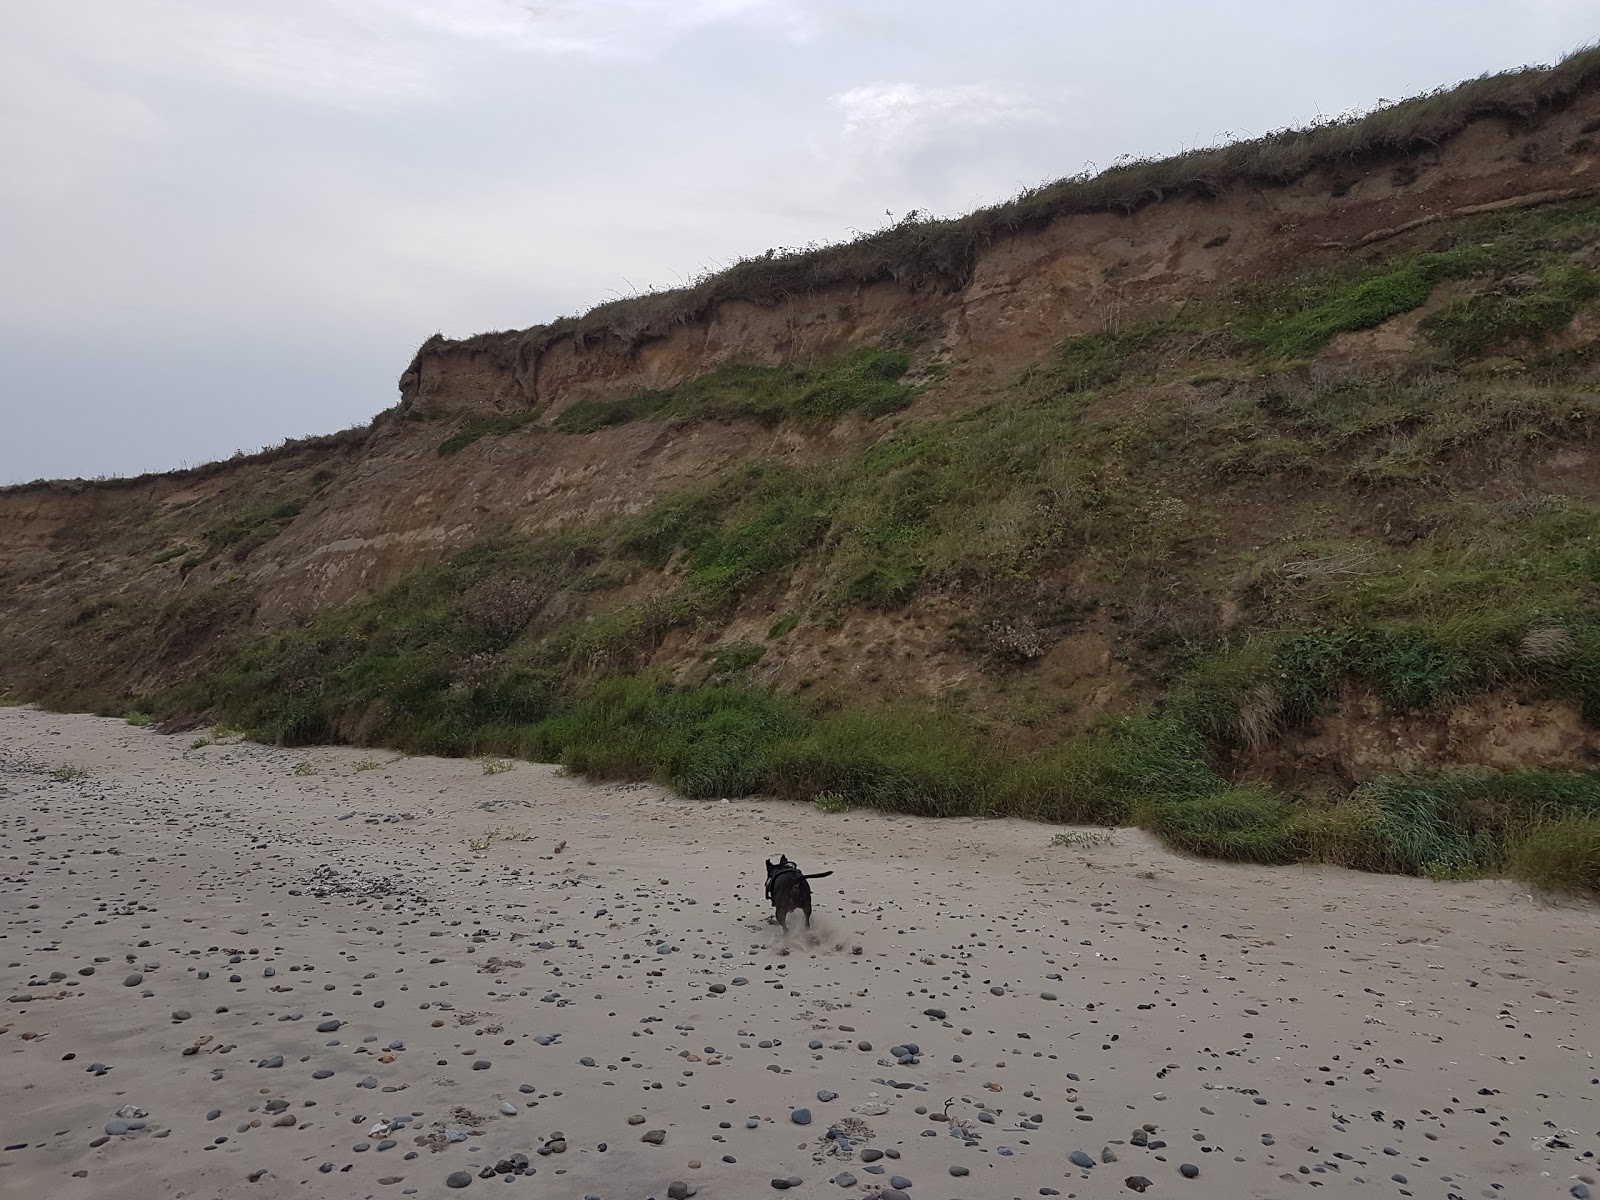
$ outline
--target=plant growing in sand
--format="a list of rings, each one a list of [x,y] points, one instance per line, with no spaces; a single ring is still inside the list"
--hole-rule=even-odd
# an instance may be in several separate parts
[[[499,827],[492,827],[484,830],[481,834],[464,839],[464,844],[473,852],[484,852],[497,842],[526,843],[537,839],[536,835],[520,829],[503,829]],[[566,845],[563,841],[557,850]]]
[[[86,779],[90,776],[90,772],[85,768],[72,764],[60,764],[51,770],[50,775],[51,779],[58,782],[71,782]]]
[[[1114,836],[1110,830],[1067,830],[1055,834],[1050,841],[1050,846],[1059,847],[1084,848],[1114,844]]]
[[[490,776],[515,770],[517,764],[509,759],[497,758],[486,758],[481,761],[482,774],[486,776]]]
[[[822,792],[813,797],[812,802],[814,806],[823,813],[836,814],[849,811],[851,806],[849,801],[846,797],[835,792]]]
[[[309,760],[303,760],[294,766],[292,773],[296,776],[306,777],[316,775],[320,773],[319,769],[314,763]]]

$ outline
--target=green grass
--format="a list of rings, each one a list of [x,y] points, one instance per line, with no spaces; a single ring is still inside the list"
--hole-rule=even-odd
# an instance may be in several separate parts
[[[1464,277],[1491,265],[1495,256],[1481,246],[1467,245],[1442,253],[1428,253],[1380,267],[1316,274],[1243,292],[1239,301],[1245,310],[1234,324],[1234,332],[1242,345],[1264,359],[1296,359],[1311,356],[1339,334],[1373,328],[1392,318],[1421,307],[1441,280]]]
[[[568,434],[581,434],[642,419],[719,420],[749,419],[770,427],[785,421],[812,424],[833,421],[853,411],[869,421],[907,407],[915,390],[899,382],[910,362],[902,352],[879,349],[864,349],[809,367],[774,367],[733,363],[668,389],[643,392],[617,400],[582,400],[568,407],[552,422],[555,428]]]
[[[1424,319],[1421,328],[1425,335],[1455,360],[1479,358],[1530,343],[1536,344],[1568,325],[1581,307],[1600,296],[1600,276],[1577,266],[1550,266],[1533,276],[1526,276],[1468,298],[1455,301]]]
[[[486,437],[502,436],[516,432],[534,423],[538,418],[538,414],[534,412],[503,414],[474,418],[464,423],[453,433],[438,445],[437,454],[442,457],[454,455]]]
[[[1561,817],[1534,828],[1511,848],[1506,868],[1508,874],[1543,892],[1593,896],[1600,895],[1600,816],[1582,815]]]

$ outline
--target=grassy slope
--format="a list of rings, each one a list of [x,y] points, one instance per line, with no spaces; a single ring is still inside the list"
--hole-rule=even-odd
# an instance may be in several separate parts
[[[1227,747],[1260,747],[1314,720],[1347,685],[1372,690],[1396,711],[1436,711],[1482,691],[1565,698],[1600,722],[1600,510],[1596,496],[1541,484],[1542,465],[1558,447],[1589,440],[1600,420],[1591,355],[1557,352],[1549,339],[1595,300],[1600,207],[1579,204],[1487,218],[1444,231],[1388,262],[1265,282],[1149,322],[1072,340],[977,412],[901,423],[863,450],[803,471],[759,461],[659,501],[639,516],[563,538],[473,545],[374,599],[235,645],[222,669],[139,703],[162,714],[205,711],[273,740],[343,739],[438,753],[527,755],[600,777],[655,777],[698,797],[762,792],[924,813],[1016,813],[1063,821],[1136,822],[1189,851],[1266,863],[1309,859],[1446,876],[1502,871],[1561,889],[1600,888],[1600,782],[1585,774],[1472,772],[1369,783],[1336,803],[1227,782],[1211,765]],[[766,648],[836,625],[849,611],[939,606],[959,612],[951,638],[995,679],[1027,695],[1031,664],[1089,613],[1110,614],[1150,706],[1060,733],[1027,753],[935,696],[864,711],[753,686]],[[572,428],[666,413],[689,421],[738,414],[802,420],[819,380],[740,367],[677,390],[571,419]],[[1304,363],[1333,337],[1417,308],[1446,280],[1459,296],[1429,315],[1410,361],[1378,371]],[[709,646],[754,594],[787,594],[788,611],[762,644],[724,644],[698,663],[671,638]],[[819,378],[862,380],[888,411],[906,399],[877,354],[819,367]]]

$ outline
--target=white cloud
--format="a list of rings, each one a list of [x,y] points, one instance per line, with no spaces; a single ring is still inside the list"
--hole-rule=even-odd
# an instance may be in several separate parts
[[[1019,95],[989,85],[977,84],[942,87],[927,87],[910,83],[860,86],[831,97],[834,105],[844,114],[843,135],[847,143],[870,152],[915,150],[952,132],[966,131],[996,124],[1040,118],[1039,110]]]

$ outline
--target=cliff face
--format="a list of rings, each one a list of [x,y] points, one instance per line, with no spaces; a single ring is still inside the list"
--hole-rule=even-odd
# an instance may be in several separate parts
[[[1600,190],[1600,87],[1586,85],[1559,102],[1475,120],[1436,145],[1326,160],[1279,187],[1240,180],[1029,224],[980,244],[958,280],[897,282],[893,272],[758,301],[719,297],[686,323],[630,328],[626,320],[427,342],[402,376],[400,401],[367,432],[190,472],[105,483],[40,483],[0,491],[0,689],[40,695],[64,672],[95,698],[176,682],[221,651],[222,637],[141,642],[140,621],[195,622],[172,605],[228,591],[219,621],[230,631],[291,625],[385,589],[474,542],[597,530],[745,464],[816,469],[881,442],[887,429],[962,418],[1077,338],[1234,303],[1287,274],[1327,278],[1421,253],[1466,222],[1577,206]],[[884,422],[846,411],[821,422],[643,419],[568,434],[556,425],[570,409],[676,388],[733,364],[806,369],[862,347],[903,347],[917,392],[908,409]],[[984,685],[984,666],[949,633],[963,621],[959,588],[948,582],[903,607],[841,602],[765,679],[783,688],[862,675],[862,646],[895,648],[870,674],[879,689]],[[1105,613],[1075,625],[1039,657],[1054,688],[1086,713],[1114,709],[1140,689]],[[664,634],[654,661],[690,661],[712,644],[754,637],[828,571],[815,563],[746,591],[716,629]],[[1424,305],[1339,335],[1310,357],[1331,369],[1386,369],[1413,352],[1420,319],[1483,285],[1441,282]],[[1274,537],[1270,496],[1296,488],[1294,469],[1270,471],[1246,499],[1219,484],[1217,545],[1258,546]],[[1219,372],[1240,382],[1261,369],[1218,368],[1210,339],[1233,329],[1224,317],[1163,358],[1196,378]],[[1208,384],[1162,377],[1114,402],[1189,411]],[[1514,368],[1553,348],[1578,354],[1594,340],[1594,320],[1585,310],[1549,339],[1502,357]],[[1588,448],[1573,445],[1583,464],[1561,476],[1568,495],[1591,496]],[[1055,562],[1052,578],[1090,585],[1097,569],[1085,559]],[[1247,602],[1220,593],[1256,586],[1242,573],[1214,597],[1225,615]],[[1327,489],[1333,507],[1365,505],[1352,486]],[[1551,754],[1569,758],[1589,743],[1576,734]],[[1342,534],[1389,538],[1350,520]],[[453,453],[440,452],[451,434],[467,434]],[[118,610],[126,627],[100,628]],[[626,587],[650,591],[642,574]],[[1494,487],[1474,468],[1474,486]]]

